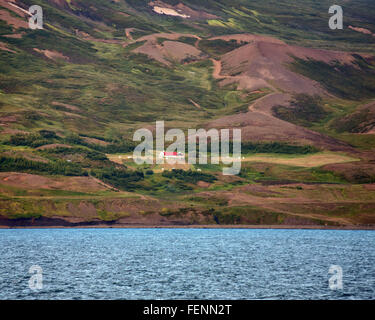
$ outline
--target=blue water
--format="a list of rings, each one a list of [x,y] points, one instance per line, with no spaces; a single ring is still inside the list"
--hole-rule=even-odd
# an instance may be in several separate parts
[[[219,229],[12,229],[0,230],[0,299],[375,299],[375,231],[313,230],[251,230]],[[43,273],[43,289],[36,291],[29,289],[29,268],[33,265],[41,266]],[[331,265],[339,265],[343,271],[343,290],[330,290],[328,283],[331,276],[328,272]]]

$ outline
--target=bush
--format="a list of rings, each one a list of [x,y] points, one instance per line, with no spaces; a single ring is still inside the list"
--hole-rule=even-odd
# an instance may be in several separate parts
[[[201,40],[198,45],[201,50],[215,57],[217,57],[231,51],[244,45],[248,43],[243,41],[237,42],[237,41],[232,39],[232,40],[227,41],[219,39],[215,40]]]
[[[52,131],[42,130],[38,133],[24,134],[17,134],[10,137],[8,141],[3,142],[8,145],[19,146],[27,146],[35,148],[48,144],[57,143],[55,142],[77,145],[84,146],[91,149],[95,150],[88,156],[93,160],[105,160],[104,156],[98,153],[125,153],[132,152],[136,146],[136,143],[132,141],[123,141],[115,143],[105,146],[87,143],[78,135],[74,133],[70,134],[64,139],[59,137]]]
[[[86,174],[81,167],[76,164],[66,162],[61,160],[55,161],[57,162],[46,163],[34,161],[23,158],[16,158],[0,157],[0,171],[6,172],[9,171],[13,171],[33,173],[46,173],[54,175],[77,176],[81,176]]]
[[[342,64],[337,61],[331,63],[327,63],[310,59],[307,60],[296,58],[295,59],[291,66],[293,71],[297,72],[309,78],[317,81],[330,92],[342,98],[357,100],[366,99],[375,97],[375,59],[365,59],[358,55],[354,54],[355,61],[351,64]]]
[[[39,134],[17,134],[12,136],[11,136],[8,141],[4,142],[4,144],[16,146],[28,146],[34,148],[36,148],[43,145],[49,144],[50,142],[48,139],[44,138]]]
[[[44,152],[51,154],[59,154],[66,155],[79,154],[83,154],[87,159],[92,160],[103,161],[108,160],[107,156],[104,154],[100,152],[79,147],[74,147],[70,148],[66,147],[56,147],[58,148],[44,150]]]
[[[183,180],[184,182],[191,183],[195,184],[200,181],[204,181],[209,183],[213,183],[213,182],[218,179],[213,175],[191,170],[185,171],[181,169],[174,169],[171,171],[163,171],[162,176],[166,178],[173,179]]]
[[[133,171],[122,169],[118,169],[114,167],[108,167],[110,168],[98,169],[94,170],[91,172],[93,176],[97,177],[99,179],[118,188],[131,191],[137,187],[135,183],[143,180],[144,176],[143,172],[137,171]]]
[[[296,145],[292,145],[280,142],[258,143],[246,142],[242,142],[242,153],[266,153],[289,154],[306,154],[315,153],[319,151],[316,147],[307,145],[303,146]]]
[[[323,106],[323,102],[321,97],[317,95],[311,96],[307,94],[298,94],[294,96],[294,99],[290,103],[291,107],[278,106],[274,106],[272,110],[275,116],[283,120],[298,124],[301,124],[309,127],[312,123],[317,122],[325,118],[328,113],[324,110]]]
[[[40,136],[46,139],[54,139],[58,138],[55,132],[47,130],[40,130],[39,133]]]
[[[307,145],[296,145],[290,144],[283,142],[256,142],[246,141],[241,143],[241,153],[266,153],[289,154],[306,154],[319,152],[319,149],[313,146]],[[211,144],[208,139],[207,148],[207,152],[211,153]],[[233,143],[231,140],[229,143],[229,151],[233,150]],[[197,157],[199,154],[199,147],[197,144]],[[219,144],[220,153],[221,151],[221,144]],[[188,146],[186,146],[186,152],[188,152]]]

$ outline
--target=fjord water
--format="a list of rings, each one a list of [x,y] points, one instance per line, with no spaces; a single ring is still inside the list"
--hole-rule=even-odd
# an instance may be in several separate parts
[[[375,231],[321,230],[200,229],[0,229],[0,299],[375,299]],[[29,268],[33,265],[39,265],[43,271],[43,289],[33,292],[29,287]],[[333,290],[329,289],[329,269],[331,265],[339,265],[343,271],[343,290]]]

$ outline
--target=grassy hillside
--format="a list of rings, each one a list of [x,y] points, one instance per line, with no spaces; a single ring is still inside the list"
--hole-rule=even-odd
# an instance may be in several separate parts
[[[374,43],[370,35],[360,34],[347,28],[349,25],[375,30],[375,24],[373,18],[373,13],[375,9],[375,4],[370,0],[335,1],[335,5],[342,5],[345,13],[345,32],[336,31],[332,32],[327,26],[329,17],[328,9],[333,3],[328,0],[317,1],[307,0],[302,2],[295,0],[268,0],[264,1],[256,0],[234,0],[229,3],[225,0],[209,0],[204,2],[193,0],[167,0],[162,2],[175,5],[181,2],[197,10],[204,10],[217,16],[217,18],[204,21],[197,21],[193,23],[184,23],[186,30],[190,32],[192,27],[196,27],[195,32],[201,35],[242,33],[246,32],[273,35],[284,40],[293,42],[304,43],[309,46],[319,46],[352,50],[374,50]],[[164,19],[155,20],[147,5],[148,0],[132,0],[127,2],[139,10],[143,16],[158,22],[168,29],[180,32],[183,27],[178,23],[170,23],[177,20],[173,18],[169,18],[167,23]]]
[[[66,223],[105,222],[184,224],[225,223],[349,225],[374,223],[374,188],[375,176],[373,151],[375,144],[373,103],[375,88],[374,54],[375,4],[370,0],[337,1],[344,9],[344,30],[331,31],[328,27],[330,1],[261,0],[155,1],[156,5],[189,15],[185,18],[157,14],[147,0],[108,1],[58,0],[0,0],[0,216],[10,219],[30,221],[57,217]],[[142,127],[152,128],[157,120],[165,120],[167,128],[201,128],[215,120],[224,127],[256,128],[257,138],[247,135],[242,147],[244,156],[241,173],[233,177],[222,176],[222,165],[136,165],[131,157],[135,144],[131,139],[135,130]],[[27,29],[27,18],[20,8],[26,9],[33,4],[43,6],[44,30]],[[279,72],[298,83],[307,78],[303,93],[279,85],[278,79],[266,78],[269,71]],[[277,63],[268,71],[270,52],[283,47],[282,57],[270,56]],[[264,71],[255,81],[250,63]],[[311,50],[306,48],[335,50],[332,60],[324,60],[329,51]],[[293,50],[301,55],[291,57],[288,50]],[[226,36],[241,33],[237,40]],[[233,115],[235,120],[224,121]],[[273,96],[282,97],[272,102]]]

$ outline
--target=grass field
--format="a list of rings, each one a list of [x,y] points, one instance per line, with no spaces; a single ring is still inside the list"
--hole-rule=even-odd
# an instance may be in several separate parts
[[[303,167],[310,168],[323,166],[327,164],[342,163],[357,161],[360,160],[349,156],[333,153],[323,152],[317,154],[296,156],[294,155],[270,155],[264,154],[250,155],[243,155],[241,161],[244,162],[255,162],[272,163],[293,166]]]

